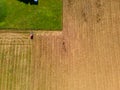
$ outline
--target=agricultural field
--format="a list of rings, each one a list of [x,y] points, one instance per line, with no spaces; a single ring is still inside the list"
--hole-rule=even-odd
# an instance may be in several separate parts
[[[0,90],[120,90],[120,24],[119,26],[120,18],[120,4],[119,0],[110,0],[108,3],[108,0],[64,0],[63,11],[63,31],[33,31],[34,37],[32,41],[29,36],[30,33],[25,32],[21,31],[21,32],[1,30],[0,33]]]
[[[32,51],[31,53],[32,49],[32,42],[28,39],[28,35],[17,34],[13,33],[3,33],[1,34],[0,35],[0,90],[30,90],[29,87],[30,89],[31,75],[32,71],[31,68],[32,62],[31,57]]]
[[[9,29],[13,30],[16,29],[14,30],[18,29],[25,30],[31,29],[29,30],[52,30],[50,31],[58,30],[62,30],[62,0],[38,0],[38,5],[22,2],[22,0],[14,0],[9,1],[5,0],[0,0],[0,29],[7,29],[5,30]],[[24,1],[26,0],[23,0]]]

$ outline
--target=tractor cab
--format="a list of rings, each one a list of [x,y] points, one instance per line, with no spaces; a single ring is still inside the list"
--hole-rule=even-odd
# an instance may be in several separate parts
[[[30,35],[30,39],[33,39],[33,32],[31,32]]]
[[[38,0],[17,0],[26,4],[29,4],[30,2],[30,5],[38,5]]]
[[[33,5],[38,5],[38,0],[30,0],[30,4]]]

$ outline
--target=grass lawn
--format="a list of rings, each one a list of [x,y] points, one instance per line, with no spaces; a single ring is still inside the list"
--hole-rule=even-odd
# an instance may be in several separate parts
[[[39,0],[38,5],[34,5],[26,4],[17,0],[0,0],[0,29],[7,29],[5,30],[12,29],[19,29],[24,30],[31,29],[29,30],[33,29],[32,30],[34,29],[39,30],[37,29],[42,30],[62,30],[62,0]]]

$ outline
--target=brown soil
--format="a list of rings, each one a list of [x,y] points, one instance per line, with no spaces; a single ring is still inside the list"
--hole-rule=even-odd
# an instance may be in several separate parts
[[[120,88],[120,76],[119,78],[120,72],[120,45],[119,41],[120,39],[119,35],[120,35],[119,25],[120,17],[119,19],[120,13],[120,7],[119,9],[120,2],[117,0],[110,0],[112,1],[104,0],[74,0],[74,2],[71,0],[64,0],[64,6],[63,4],[64,9],[63,14],[63,31],[61,32],[41,32],[43,31],[38,32],[34,32],[34,38],[32,42],[32,59],[30,69],[31,74],[30,75],[30,83],[29,89],[26,88],[22,90],[119,90]],[[20,90],[22,89],[13,89],[12,87],[12,90]],[[26,86],[28,82],[24,85]],[[1,85],[5,85],[7,84],[3,84]],[[21,77],[20,74],[19,77]]]
[[[75,1],[68,0],[64,0],[64,4],[63,21],[64,28],[62,32],[63,33],[59,35],[53,34],[55,35],[50,34],[46,33],[45,35],[39,35],[39,37],[36,36],[36,38],[34,43],[34,47],[36,46],[36,42],[39,43],[35,49],[36,52],[33,59],[35,60],[35,70],[36,70],[34,82],[34,90],[89,90],[116,90],[120,89],[120,76],[119,78],[120,72],[119,73],[120,65],[120,60],[119,62],[120,57],[119,52],[120,54],[119,45],[119,33],[120,35],[119,26],[119,20],[120,11],[119,6],[120,2],[118,2],[118,0],[113,1],[101,0],[73,0]]]

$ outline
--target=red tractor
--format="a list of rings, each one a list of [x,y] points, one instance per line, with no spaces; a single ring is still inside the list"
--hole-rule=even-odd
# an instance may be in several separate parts
[[[33,32],[31,32],[30,35],[30,39],[33,39]]]

